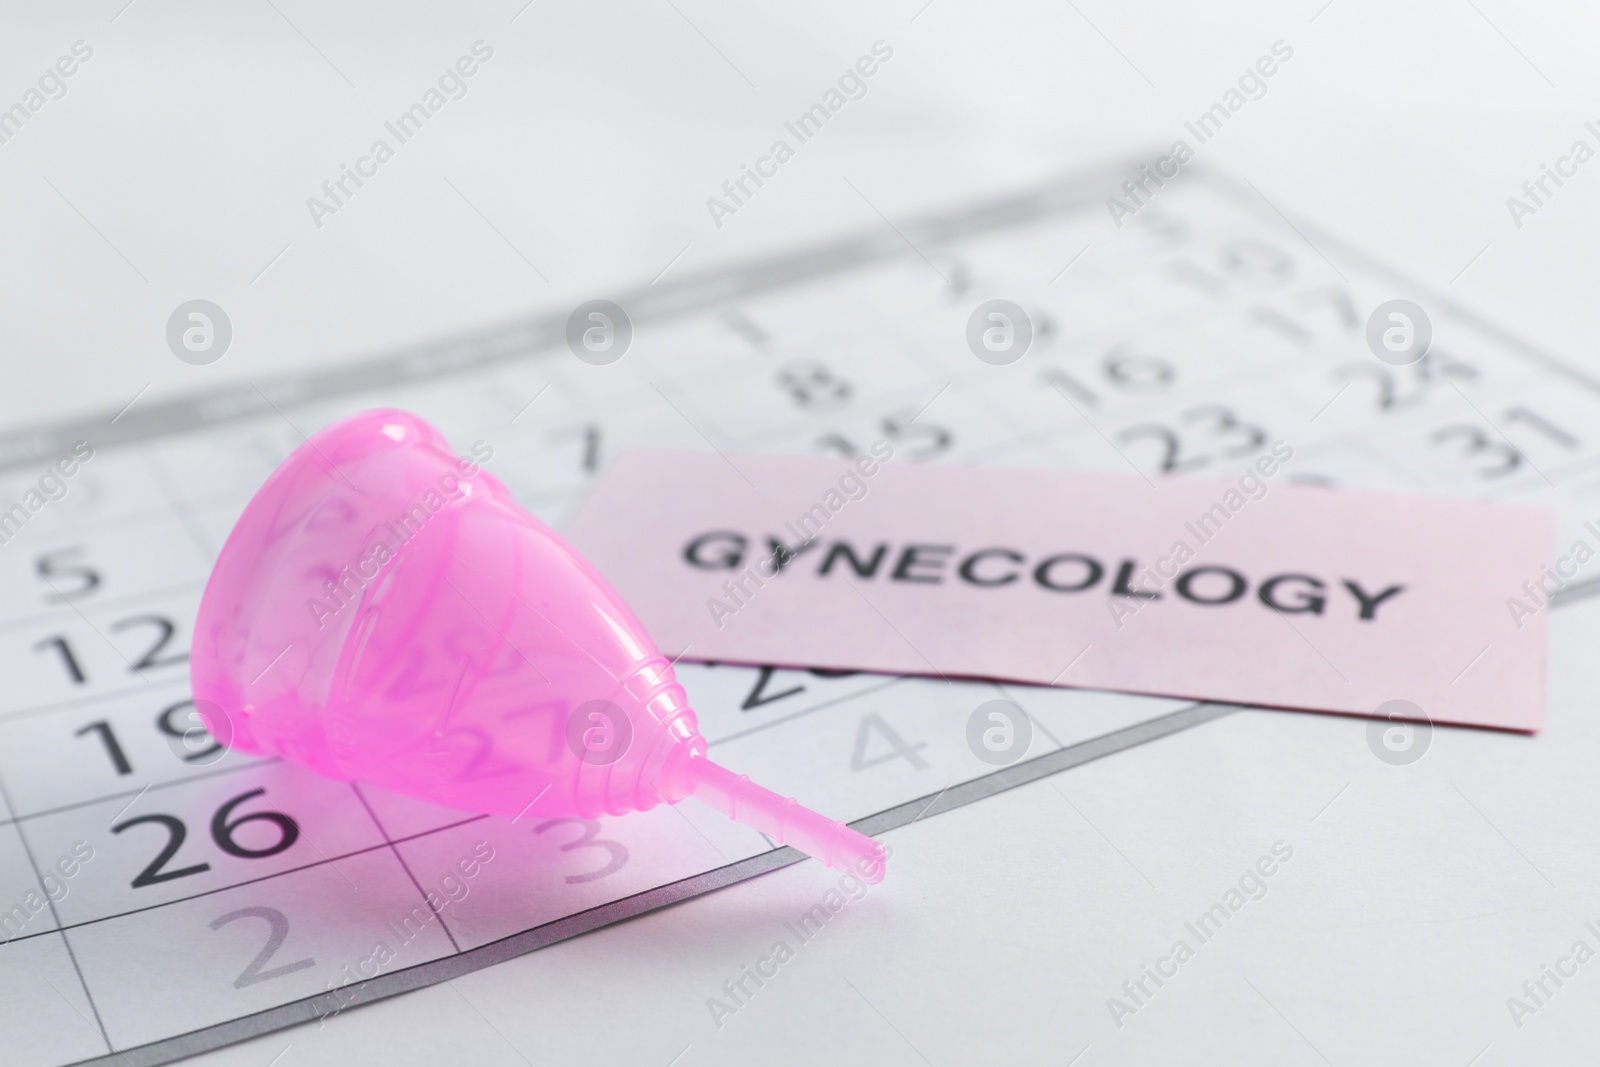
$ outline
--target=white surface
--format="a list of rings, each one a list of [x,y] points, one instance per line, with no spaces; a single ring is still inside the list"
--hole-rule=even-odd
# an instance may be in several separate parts
[[[0,155],[0,321],[7,323],[0,416],[9,427],[171,392],[311,365],[648,282],[688,245],[673,271],[752,255],[881,222],[845,177],[892,220],[1168,141],[1279,37],[1297,56],[1202,155],[1249,178],[1275,202],[1573,359],[1590,359],[1600,164],[1590,166],[1519,231],[1503,203],[1593,119],[1595,15],[1555,5],[1433,4],[1409,12],[1358,0],[1230,8],[934,4],[878,10],[810,5],[782,12],[697,3],[590,6],[510,3],[399,11],[391,5],[189,4],[117,1],[3,17],[0,102],[8,103],[77,38],[92,42],[96,56]],[[703,1000],[825,889],[825,874],[805,865],[422,992],[204,1057],[199,1063],[280,1064],[467,1059],[484,1064],[555,1061],[678,1062],[1062,1063],[1171,1062],[1446,1062],[1569,1063],[1590,1047],[1600,964],[1591,963],[1518,1032],[1504,1000],[1576,940],[1595,911],[1593,648],[1600,606],[1586,603],[1554,614],[1550,726],[1539,739],[1443,730],[1421,764],[1393,769],[1371,758],[1362,723],[1306,715],[1243,714],[1073,772],[1056,783],[1154,884],[1154,890],[1044,782],[894,833],[898,868],[719,1033],[711,1028]],[[897,50],[870,90],[723,229],[712,228],[703,200],[879,37]],[[314,230],[303,201],[478,37],[495,44],[496,60],[339,216]],[[1297,848],[1266,900],[1250,906],[1119,1033],[1104,1001],[1279,837]],[[212,368],[179,365],[162,343],[167,313],[197,295],[221,302],[235,320],[235,351]],[[522,251],[512,250],[446,183],[447,178]],[[353,90],[284,19],[286,15],[356,85]],[[752,90],[687,20],[750,77]],[[1130,69],[1088,19],[1156,84]]]
[[[1242,713],[886,835],[896,850],[893,876],[841,916],[719,1033],[703,999],[781,936],[783,922],[814,905],[830,884],[826,872],[806,864],[341,1018],[322,1032],[307,1026],[218,1052],[195,1062],[255,1067],[288,1048],[282,1063],[421,1062],[446,1054],[486,1065],[528,1062],[666,1063],[688,1044],[682,1063],[1063,1064],[1090,1045],[1080,1064],[1217,1063],[1470,1063],[1491,1064],[1580,1062],[1600,1000],[1593,960],[1518,1033],[1503,1002],[1588,933],[1600,830],[1576,813],[1593,803],[1592,762],[1600,730],[1585,711],[1600,695],[1591,673],[1567,669],[1587,659],[1600,630],[1600,603],[1562,610],[1553,624],[1555,676],[1590,675],[1554,694],[1552,725],[1538,740],[1474,731],[1437,731],[1430,755],[1406,768],[1373,760],[1360,722],[1325,716]],[[1262,901],[1247,906],[1118,1032],[1104,1000],[1160,954],[1277,839],[1296,849]],[[1127,857],[1126,861],[1061,799],[1057,785]],[[1556,885],[1547,884],[1494,829],[1498,826]]]
[[[1269,87],[1201,151],[1208,161],[1248,177],[1276,202],[1440,288],[1490,246],[1452,288],[1521,330],[1581,353],[1600,321],[1591,293],[1598,267],[1576,251],[1600,239],[1600,165],[1586,169],[1519,232],[1503,203],[1582,132],[1598,77],[1591,66],[1600,16],[1565,4],[1435,3],[1404,11],[1371,0],[1215,5],[974,4],[915,0],[877,9],[839,2],[788,7],[684,2],[577,4],[506,2],[448,5],[348,3],[329,10],[288,0],[227,6],[145,0],[101,2],[4,16],[0,55],[7,104],[78,38],[93,44],[96,56],[0,155],[1,316],[11,365],[0,415],[13,424],[86,407],[119,407],[150,382],[155,394],[375,350],[650,281],[689,245],[674,270],[743,258],[880,221],[846,178],[890,219],[1023,185],[1116,155],[1168,143],[1279,38],[1297,50]],[[715,229],[704,202],[880,38],[897,49],[863,100],[853,103],[736,217]],[[338,215],[316,230],[304,203],[480,37],[496,48],[495,59]],[[163,323],[176,304],[202,295],[230,310],[236,350],[210,369],[178,365],[163,346]],[[449,180],[549,279],[548,285],[450,188]],[[1560,88],[1552,89],[1501,32]],[[47,180],[105,235],[97,236]]]

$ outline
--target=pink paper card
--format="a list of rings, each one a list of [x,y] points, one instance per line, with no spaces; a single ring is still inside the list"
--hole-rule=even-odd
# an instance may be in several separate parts
[[[620,590],[667,655],[704,660],[1009,680],[1341,713],[1372,714],[1392,700],[1410,701],[1431,721],[1534,731],[1542,725],[1545,694],[1545,612],[1512,609],[1549,561],[1554,529],[1546,512],[1518,506],[1285,485],[1279,466],[1292,452],[1283,443],[1235,481],[1160,480],[1056,470],[639,451],[616,459],[567,535]]]

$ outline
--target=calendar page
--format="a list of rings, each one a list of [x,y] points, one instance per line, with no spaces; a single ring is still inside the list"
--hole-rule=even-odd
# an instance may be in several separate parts
[[[461,450],[481,440],[494,450],[488,466],[528,508],[560,530],[613,456],[633,447],[855,455],[888,440],[898,462],[1048,465],[1166,477],[1236,477],[1275,439],[1292,443],[1294,482],[1524,501],[1556,509],[1563,546],[1579,538],[1600,483],[1600,385],[1282,215],[1251,189],[1198,170],[1128,214],[1105,206],[1130,170],[1119,166],[1027,193],[881,229],[816,250],[612,297],[609,327],[627,326],[622,358],[596,361],[573,308],[302,377],[154,402],[0,439],[0,804],[0,1020],[8,1064],[159,1063],[436,982],[800,860],[796,853],[692,803],[609,820],[483,817],[232,752],[204,733],[189,694],[187,646],[207,573],[241,508],[274,467],[314,431],[363,407],[403,406],[436,423]],[[1067,689],[687,662],[677,667],[717,761],[875,835],[1230,713],[1231,707]],[[983,341],[996,300],[1013,309],[1008,347]],[[1014,728],[998,746],[979,737],[997,701]],[[1554,581],[1529,574],[1526,610],[1547,610]],[[500,774],[486,746],[472,773]],[[1426,329],[1420,359],[1395,356]],[[1592,590],[1572,581],[1557,602]]]

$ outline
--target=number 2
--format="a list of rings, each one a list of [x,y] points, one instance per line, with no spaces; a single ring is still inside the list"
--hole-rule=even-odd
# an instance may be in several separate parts
[[[160,631],[154,642],[136,660],[128,660],[131,673],[138,673],[144,670],[178,665],[188,661],[189,652],[179,652],[162,655],[178,629],[172,621],[161,615],[150,614],[131,617],[113,622],[110,629],[117,632],[137,627],[153,627]],[[61,634],[42,639],[32,647],[37,651],[55,649],[68,676],[74,685],[87,684],[87,675],[67,638]]]
[[[238,909],[222,916],[208,924],[213,931],[220,930],[223,926],[242,918],[261,918],[269,924],[269,936],[265,945],[233,982],[234,988],[240,989],[315,966],[315,960],[308,957],[267,970],[262,969],[283,945],[289,933],[289,920],[280,910],[266,906],[255,906]]]
[[[1117,437],[1125,443],[1143,437],[1153,437],[1163,442],[1163,453],[1159,468],[1162,474],[1203,467],[1216,459],[1237,459],[1254,453],[1267,441],[1267,432],[1259,426],[1241,421],[1230,408],[1222,405],[1207,405],[1187,410],[1180,416],[1183,421],[1191,423],[1204,421],[1210,425],[1210,436],[1220,444],[1224,439],[1234,439],[1225,450],[1182,458],[1183,451],[1179,435],[1168,427],[1156,424],[1142,424],[1124,429]]]
[[[182,821],[170,815],[152,814],[127,820],[112,827],[112,833],[118,834],[135,825],[150,823],[162,826],[168,831],[169,836],[166,844],[157,855],[131,882],[132,888],[139,888],[207,871],[211,868],[207,862],[172,871],[163,871],[162,867],[173,858],[182,846],[187,832]]]
[[[188,652],[182,652],[162,657],[161,654],[173,637],[176,629],[171,621],[159,615],[141,615],[122,620],[112,624],[111,629],[118,632],[134,627],[153,626],[161,632],[156,640],[131,667],[134,672],[182,663],[188,660]]]
[[[282,812],[272,811],[254,812],[230,819],[233,809],[245,801],[264,795],[265,789],[259,787],[231,798],[215,812],[210,827],[213,840],[224,853],[241,858],[265,858],[284,852],[298,840],[301,831],[294,819]],[[150,823],[164,827],[168,833],[168,841],[158,854],[132,881],[132,887],[139,888],[211,870],[209,863],[202,863],[172,871],[162,871],[163,867],[175,857],[186,839],[186,825],[177,817],[164,814],[151,814],[126,820],[111,827],[112,833],[119,834],[133,826]],[[267,821],[278,829],[279,839],[272,844],[259,848],[248,847],[235,840],[233,834],[237,828],[248,822]]]
[[[770,666],[761,666],[755,683],[741,705],[741,711],[749,711],[764,704],[773,702],[804,691],[804,685],[797,685],[789,689],[769,695],[765,695],[765,689],[777,668]]]
[[[806,685],[800,684],[777,693],[767,694],[765,691],[777,668],[773,666],[758,666],[758,673],[753,686],[741,704],[741,711],[750,711],[765,704],[771,703],[806,691]],[[832,678],[846,677],[858,672],[847,670],[840,670],[821,668],[809,668],[807,672],[816,677],[827,679]]]

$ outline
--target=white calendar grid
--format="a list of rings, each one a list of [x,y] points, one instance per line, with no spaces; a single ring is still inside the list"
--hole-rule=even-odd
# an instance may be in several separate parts
[[[1122,232],[1109,225],[1101,200],[1122,178],[1120,168],[806,253],[619,298],[636,323],[632,350],[615,366],[589,367],[563,348],[564,313],[290,381],[233,389],[0,439],[0,509],[23,497],[48,463],[86,439],[96,453],[0,552],[0,796],[0,976],[7,1064],[158,1063],[447,978],[794,861],[796,854],[693,804],[601,821],[478,817],[224,750],[197,732],[187,686],[188,631],[211,563],[248,496],[303,436],[352,411],[380,405],[414,408],[462,446],[482,438],[497,449],[490,467],[533,511],[560,529],[611,455],[638,446],[850,453],[886,437],[901,460],[1056,465],[1172,476],[1229,477],[1277,438],[1296,448],[1285,477],[1332,484],[1528,501],[1557,509],[1563,545],[1574,538],[1600,490],[1600,385],[1281,216],[1255,194],[1200,171],[1170,186]],[[1231,708],[1127,695],[831,672],[682,664],[679,672],[719,761],[875,834],[1230,712]],[[1411,368],[1378,364],[1362,341],[1368,311],[1394,296],[1418,300],[1434,319],[1435,350]],[[979,301],[1001,297],[1028,308],[1040,331],[1026,359],[1005,368],[980,363],[965,347],[965,320]],[[967,716],[997,694],[1022,705],[1038,728],[1025,759],[997,771],[966,748]]]

